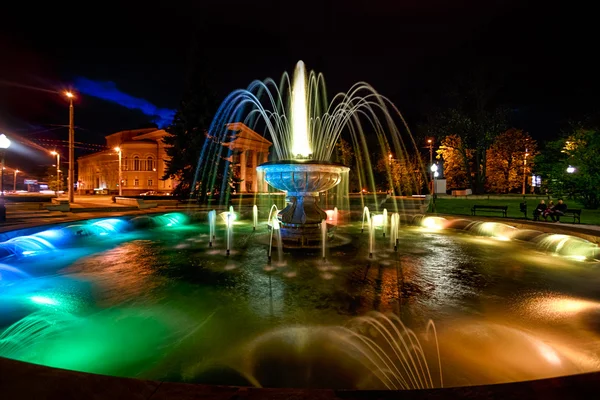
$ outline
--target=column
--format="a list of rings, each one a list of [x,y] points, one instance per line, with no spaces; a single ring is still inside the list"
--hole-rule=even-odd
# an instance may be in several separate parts
[[[240,155],[240,177],[242,181],[240,185],[240,192],[245,194],[246,190],[246,167],[247,161],[246,156],[246,152],[247,151],[243,150]]]
[[[258,154],[256,150],[252,150],[251,156],[252,174],[252,187],[251,191],[254,193],[258,193],[258,182],[256,169],[258,165],[257,163],[258,159]]]

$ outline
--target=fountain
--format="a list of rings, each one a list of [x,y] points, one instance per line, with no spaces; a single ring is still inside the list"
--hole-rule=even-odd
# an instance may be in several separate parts
[[[342,178],[342,173],[347,173],[350,169],[343,165],[323,160],[314,160],[309,137],[309,114],[308,114],[304,63],[298,62],[295,72],[292,90],[291,118],[292,151],[293,159],[283,160],[265,163],[256,168],[260,173],[264,173],[265,179],[271,186],[286,192],[286,199],[287,205],[278,215],[282,237],[286,246],[303,247],[317,247],[320,241],[321,221],[327,219],[327,215],[319,205],[319,193],[327,191],[339,184]]]
[[[252,82],[246,90],[235,90],[223,101],[209,129],[209,137],[201,153],[193,186],[215,181],[217,176],[225,176],[233,155],[233,149],[225,150],[223,145],[228,139],[228,126],[238,122],[269,135],[274,151],[270,161],[265,162],[257,167],[257,176],[261,176],[272,187],[286,193],[286,205],[278,214],[283,242],[286,247],[320,247],[320,223],[327,216],[319,203],[323,193],[328,200],[330,194],[338,206],[349,209],[349,166],[342,163],[347,162],[336,147],[344,134],[355,158],[357,185],[371,187],[370,193],[376,193],[376,186],[371,165],[377,164],[370,159],[377,153],[387,154],[393,152],[399,161],[408,159],[408,149],[417,147],[402,116],[390,101],[364,82],[357,83],[346,93],[339,93],[328,102],[323,76],[312,71],[308,74],[303,61],[298,61],[292,79],[285,72],[279,86],[271,79]],[[224,170],[217,170],[219,163],[209,162],[215,158],[225,160]],[[404,126],[408,132],[407,139],[402,137],[398,126]],[[334,235],[335,225],[328,226],[329,241]],[[221,192],[225,192],[227,180],[223,179]],[[379,147],[373,149],[372,143]]]

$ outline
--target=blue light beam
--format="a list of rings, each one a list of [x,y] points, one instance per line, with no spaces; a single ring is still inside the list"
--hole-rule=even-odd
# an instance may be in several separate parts
[[[95,81],[81,77],[75,78],[75,86],[79,92],[91,96],[120,105],[129,109],[139,110],[145,114],[152,117],[152,121],[162,128],[168,126],[172,121],[175,114],[175,110],[164,108],[160,108],[144,99],[135,97],[119,90],[114,82],[110,81]]]

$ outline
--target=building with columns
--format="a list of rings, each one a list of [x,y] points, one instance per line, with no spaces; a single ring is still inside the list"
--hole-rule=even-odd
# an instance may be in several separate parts
[[[78,158],[78,188],[80,194],[97,192],[104,193],[118,193],[119,169],[119,155],[115,148],[121,148],[122,190],[123,195],[138,195],[145,192],[152,191],[169,193],[176,187],[177,181],[169,179],[162,180],[166,167],[164,160],[168,160],[163,139],[168,134],[165,130],[153,128],[126,130],[106,136],[107,150],[83,156]],[[268,185],[263,177],[257,175],[256,166],[268,161],[269,149],[272,143],[242,123],[237,122],[226,125],[231,133],[222,145],[232,150],[231,160],[235,174],[242,180],[240,187],[240,193],[257,192],[268,192]]]
[[[229,137],[228,141],[221,144],[234,152],[231,161],[234,166],[234,172],[241,180],[240,189],[240,193],[257,193],[268,192],[268,185],[262,176],[256,172],[256,167],[261,164],[268,161],[269,149],[273,143],[254,131],[241,122],[227,124],[227,128],[233,132]]]
[[[164,130],[153,128],[138,129],[122,131],[106,136],[107,150],[83,156],[78,158],[78,188],[80,193],[104,192],[109,193],[114,193],[118,191],[119,171],[119,155],[115,148],[121,148],[122,190],[123,195],[138,195],[145,192],[152,191],[170,193],[178,183],[172,179],[162,180],[166,168],[165,161],[168,157],[165,151],[165,146],[163,139],[168,133]]]

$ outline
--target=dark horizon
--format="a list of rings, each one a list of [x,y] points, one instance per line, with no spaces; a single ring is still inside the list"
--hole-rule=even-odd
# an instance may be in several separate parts
[[[68,104],[60,94],[30,89],[25,86],[57,91],[71,88],[78,92],[75,111],[77,141],[103,145],[105,135],[147,124],[160,115],[163,123],[177,107],[183,93],[191,48],[195,45],[199,48],[216,94],[222,99],[234,89],[246,87],[253,79],[279,78],[284,71],[292,72],[296,61],[303,60],[308,68],[325,74],[329,96],[348,89],[354,82],[365,81],[397,105],[413,130],[459,81],[477,74],[495,89],[490,102],[512,108],[512,124],[529,132],[538,140],[554,139],[567,124],[597,110],[599,81],[592,62],[584,60],[595,40],[592,24],[585,23],[592,15],[574,6],[558,8],[514,1],[476,2],[467,0],[458,3],[406,1],[401,5],[375,1],[358,7],[358,2],[329,1],[313,7],[306,3],[300,8],[268,1],[248,5],[243,2],[212,2],[153,10],[130,4],[115,9],[108,7],[84,16],[53,4],[50,9],[13,13],[0,30],[0,49],[6,61],[0,65],[0,129],[20,134],[43,145],[64,145],[67,138]]]

